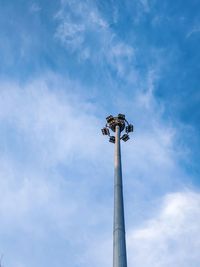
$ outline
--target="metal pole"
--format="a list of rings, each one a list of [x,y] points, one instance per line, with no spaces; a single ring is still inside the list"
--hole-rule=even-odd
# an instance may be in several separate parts
[[[115,132],[116,136],[115,137],[115,161],[114,182],[114,217],[113,238],[113,267],[127,267],[126,245],[125,230],[124,214],[123,193],[122,175],[121,162],[120,140],[120,129],[119,125],[116,125]]]
[[[114,214],[113,237],[113,267],[127,267],[126,244],[125,229],[124,212],[123,193],[122,172],[121,161],[120,140],[126,141],[129,140],[129,133],[134,131],[133,125],[128,123],[126,119],[124,114],[118,114],[118,116],[114,117],[110,114],[106,119],[107,123],[103,129],[101,129],[103,135],[109,136],[109,142],[115,143],[115,159],[114,182]],[[115,132],[115,136],[110,135],[110,131]]]

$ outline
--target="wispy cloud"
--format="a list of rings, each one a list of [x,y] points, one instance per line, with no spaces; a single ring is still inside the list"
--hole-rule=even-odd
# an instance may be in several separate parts
[[[193,28],[187,33],[186,38],[188,38],[192,36],[192,35],[200,33],[200,26],[198,26]]]
[[[28,235],[23,240],[27,243],[33,233],[36,241],[42,244],[49,243],[49,230],[57,235],[52,242],[60,242],[59,249],[63,242],[68,249],[67,258],[73,263],[90,266],[91,262],[97,266],[109,266],[111,259],[93,257],[98,254],[103,255],[105,246],[109,255],[111,250],[111,241],[110,232],[112,224],[112,198],[110,194],[111,180],[108,184],[107,177],[112,175],[112,146],[106,145],[104,138],[99,134],[104,122],[94,115],[99,107],[86,99],[80,87],[72,81],[65,82],[54,75],[48,75],[44,78],[35,80],[23,86],[17,84],[3,83],[0,87],[0,101],[1,105],[0,120],[3,128],[2,137],[1,170],[1,199],[0,204],[2,240],[6,239],[7,232],[13,233],[17,230]],[[130,187],[127,193],[131,194],[133,187],[139,189],[138,196],[144,192],[139,181],[148,178],[150,185],[154,178],[152,174],[155,168],[160,172],[159,178],[167,188],[167,183],[163,178],[171,172],[176,173],[172,162],[173,148],[173,134],[162,125],[158,118],[154,117],[155,103],[146,109],[144,116],[151,113],[151,116],[137,123],[137,130],[141,134],[135,136],[135,141],[124,149],[128,150],[125,157],[126,180]],[[139,113],[144,106],[143,102],[138,102],[134,109]],[[147,124],[143,126],[153,134],[144,135],[142,121]],[[22,262],[30,262],[19,253],[17,259]],[[82,213],[86,219],[83,226],[80,217]],[[3,252],[9,257],[10,253],[6,248]],[[15,261],[10,262],[10,266],[14,266]],[[104,197],[99,195],[102,189]],[[132,172],[136,176],[132,180]],[[75,256],[75,251],[78,256],[78,261]],[[65,262],[61,256],[61,263]],[[14,208],[19,205],[18,211]],[[94,210],[99,210],[98,215]],[[129,212],[131,218],[133,212]],[[106,190],[104,184],[108,185]],[[72,252],[75,245],[76,250]],[[48,227],[45,226],[48,220]]]
[[[30,7],[30,11],[33,13],[37,13],[41,11],[41,8],[38,3],[32,3]]]
[[[112,265],[113,146],[101,134],[100,128],[104,126],[106,115],[123,112],[135,127],[135,131],[129,143],[122,143],[125,202],[129,264],[137,267],[193,266],[198,266],[199,258],[197,251],[199,236],[197,232],[199,221],[199,194],[192,189],[193,173],[186,170],[189,165],[184,162],[195,159],[188,156],[192,148],[186,146],[186,135],[194,129],[193,125],[188,126],[172,111],[172,104],[177,105],[176,97],[182,97],[187,91],[181,79],[175,79],[172,74],[181,72],[177,56],[163,32],[170,35],[169,23],[180,20],[171,17],[171,3],[169,11],[164,4],[165,15],[158,10],[163,10],[162,2],[145,0],[117,2],[62,0],[59,9],[53,1],[43,10],[43,2],[24,5],[25,14],[35,13],[29,18],[23,18],[16,5],[11,9],[17,12],[16,21],[9,24],[10,28],[6,31],[3,23],[2,29],[4,41],[2,45],[3,71],[8,61],[11,67],[5,77],[0,79],[0,128],[1,132],[0,157],[0,250],[4,255],[4,265],[12,267],[38,266],[107,267]],[[181,81],[181,94],[176,93],[177,83]],[[13,73],[22,74],[22,80],[13,75]],[[196,133],[192,132],[189,139],[194,139]],[[16,36],[11,36],[9,32],[16,32]],[[10,10],[5,4],[7,9],[6,18]],[[173,30],[178,29],[173,22]]]
[[[1,242],[8,239],[7,234],[14,235],[15,231],[19,232],[15,237],[21,244],[21,253],[10,255],[11,251],[1,244],[6,262],[13,266],[19,262],[33,266],[37,259],[33,260],[23,257],[23,250],[30,250],[27,245],[34,234],[34,240],[42,244],[49,243],[49,232],[54,233],[58,237],[50,237],[54,244],[60,239],[60,248],[62,241],[68,249],[67,261],[76,262],[75,252],[71,247],[84,243],[83,249],[76,249],[80,257],[89,244],[85,229],[101,222],[108,216],[100,218],[99,222],[93,213],[94,206],[88,210],[89,203],[94,196],[93,202],[97,204],[96,208],[102,209],[101,216],[105,211],[95,200],[96,191],[89,196],[89,191],[102,181],[97,182],[101,175],[101,170],[96,171],[91,177],[89,169],[95,169],[99,164],[104,165],[104,159],[99,157],[99,153],[103,154],[103,138],[98,138],[101,126],[98,119],[91,111],[92,105],[75,95],[66,94],[65,90],[58,89],[62,82],[52,77],[46,80],[37,80],[25,86],[20,86],[16,84],[5,83],[0,85],[0,93],[1,111],[0,118],[2,130],[0,187],[1,193],[0,209],[1,219]],[[79,216],[82,212],[87,218],[83,227]],[[46,253],[40,258],[49,263]],[[47,86],[48,82],[56,84],[56,88]],[[85,164],[90,161],[90,168],[85,169]],[[74,91],[74,83],[70,89]],[[24,236],[20,242],[20,234]],[[59,251],[55,250],[55,255]],[[73,232],[75,233],[72,239]]]
[[[56,19],[59,23],[55,35],[55,37],[61,41],[62,43],[69,51],[78,53],[78,56],[83,60],[89,60],[95,64],[109,64],[113,69],[117,70],[119,75],[124,75],[127,64],[133,59],[134,53],[134,48],[120,40],[117,36],[111,29],[108,22],[102,16],[95,5],[90,2],[81,3],[77,1],[66,1],[68,2],[63,2],[60,11],[56,14]]]
[[[169,265],[173,267],[178,266],[190,266],[194,267],[197,266],[200,260],[199,253],[199,234],[200,212],[199,208],[200,202],[200,194],[193,192],[179,192],[167,195],[163,201],[161,208],[158,214],[145,223],[145,225],[139,229],[132,230],[128,238],[129,256],[129,260],[131,265],[143,266],[148,265],[149,267],[154,266],[164,267]]]

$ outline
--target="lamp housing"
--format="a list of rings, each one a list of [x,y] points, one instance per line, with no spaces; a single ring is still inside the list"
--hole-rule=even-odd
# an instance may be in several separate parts
[[[126,126],[126,131],[127,133],[132,132],[133,132],[133,128],[134,129],[132,124],[128,124],[130,125]]]
[[[123,120],[125,120],[125,115],[123,114],[118,114],[118,119]]]
[[[103,135],[109,135],[110,133],[108,128],[104,127],[105,128],[101,129]]]
[[[108,124],[112,123],[114,121],[114,117],[111,115],[106,118]]]
[[[128,134],[124,134],[121,138],[124,142],[128,141],[130,138]]]
[[[115,143],[115,138],[116,137],[112,136],[109,138],[109,142],[114,143]]]

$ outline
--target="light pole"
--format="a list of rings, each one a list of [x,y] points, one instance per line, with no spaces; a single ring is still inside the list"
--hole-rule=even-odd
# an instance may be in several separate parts
[[[111,115],[106,118],[107,122],[105,126],[102,130],[103,135],[108,135],[110,142],[115,144],[114,171],[114,213],[113,236],[113,267],[127,267],[126,243],[125,230],[124,212],[123,193],[122,171],[121,162],[121,157],[120,140],[127,141],[129,138],[128,132],[133,132],[133,125],[129,124],[127,120],[125,119],[125,115],[119,113],[118,116],[114,117]],[[109,129],[115,132],[115,136],[111,136]],[[125,129],[125,133],[121,137],[121,134]]]

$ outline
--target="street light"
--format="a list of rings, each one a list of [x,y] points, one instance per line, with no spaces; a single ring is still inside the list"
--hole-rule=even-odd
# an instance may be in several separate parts
[[[125,230],[124,210],[123,195],[122,167],[121,166],[121,155],[120,140],[126,141],[129,140],[128,132],[133,132],[133,125],[129,124],[126,119],[124,114],[118,114],[118,116],[114,117],[111,115],[106,118],[106,125],[102,130],[103,135],[109,135],[109,142],[114,143],[115,145],[115,149],[114,184],[114,218],[113,241],[113,267],[127,267],[126,243]],[[115,132],[115,136],[110,136],[109,129]],[[121,137],[121,132],[123,134]],[[125,133],[122,132],[125,130]]]

